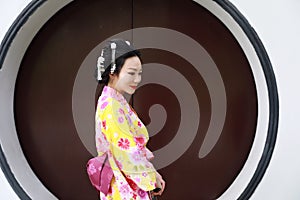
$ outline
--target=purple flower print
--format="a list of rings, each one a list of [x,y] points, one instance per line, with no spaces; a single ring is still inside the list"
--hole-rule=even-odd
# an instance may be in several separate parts
[[[119,117],[118,120],[119,123],[123,123],[124,122],[124,118],[123,117]]]
[[[101,106],[100,108],[103,110],[108,104],[108,102],[104,102]]]
[[[146,177],[148,175],[145,171],[144,173],[143,171],[142,176]]]
[[[120,114],[124,115],[125,113],[123,109],[121,108],[120,107],[119,112]]]
[[[101,99],[101,101],[105,101],[103,100],[107,99],[108,96],[103,96]]]
[[[129,124],[130,125],[132,125],[132,121],[130,116],[128,116],[126,117]]]
[[[107,92],[108,88],[106,87],[104,87],[103,90],[103,92]]]

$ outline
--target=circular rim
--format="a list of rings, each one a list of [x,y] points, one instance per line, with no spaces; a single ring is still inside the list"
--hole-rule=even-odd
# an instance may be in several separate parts
[[[16,35],[21,28],[27,21],[30,16],[44,3],[48,0],[34,0],[30,2],[18,16],[13,23],[7,32],[2,41],[0,47],[0,71],[2,68],[2,66],[4,62],[5,58],[10,46]]]
[[[240,200],[245,199],[249,199],[254,192],[258,185],[261,181],[269,165],[273,152],[276,142],[278,128],[279,112],[279,103],[277,85],[275,75],[272,66],[271,62],[265,49],[262,42],[253,28],[249,23],[246,18],[242,15],[234,5],[228,1],[213,0],[218,4],[228,13],[230,14],[233,19],[237,22],[247,36],[253,46],[261,64],[266,80],[268,92],[269,100],[269,120],[267,136],[263,152],[254,174],[251,179],[247,186],[238,199]]]
[[[247,186],[241,194],[238,199],[249,199],[261,181],[269,165],[276,142],[278,128],[279,112],[279,101],[276,81],[271,62],[263,45],[257,34],[247,20],[232,3],[228,1],[218,0],[214,0],[217,4],[229,14],[241,28],[248,38],[255,51],[263,70],[267,85],[269,100],[269,119],[267,136],[262,155],[256,168],[255,172]],[[48,0],[34,0],[27,5],[27,6],[16,19],[7,32],[2,41],[0,47],[0,71],[10,47],[16,35],[29,18],[41,5]],[[22,199],[31,199],[29,197],[17,181],[8,163],[0,143],[0,166],[9,183],[17,195]]]
[[[27,21],[30,16],[44,3],[48,0],[33,0],[28,4],[18,16],[10,27],[6,34],[1,42],[0,49],[0,70],[1,70],[5,59],[8,52],[11,44],[19,31],[22,27]],[[6,157],[3,151],[1,143],[0,145],[0,166],[7,180],[13,189],[20,199],[29,200],[31,199],[27,193],[24,190],[16,179],[7,161]]]

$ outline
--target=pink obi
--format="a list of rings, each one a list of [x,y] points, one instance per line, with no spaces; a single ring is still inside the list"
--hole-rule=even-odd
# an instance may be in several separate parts
[[[113,173],[112,169],[109,164],[108,160],[108,156],[106,153],[101,156],[98,156],[90,159],[87,164],[87,173],[88,173],[91,184],[99,191],[107,195],[109,191],[111,185],[111,181],[113,177]]]

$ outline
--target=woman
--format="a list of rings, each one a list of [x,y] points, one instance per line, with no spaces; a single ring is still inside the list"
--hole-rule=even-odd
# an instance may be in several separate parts
[[[111,188],[107,196],[100,192],[100,199],[127,200],[134,199],[150,199],[150,192],[159,186],[161,191],[151,194],[156,195],[161,195],[165,186],[165,182],[150,162],[154,155],[147,149],[146,145],[149,138],[146,128],[123,96],[125,93],[130,95],[134,93],[141,80],[142,66],[139,51],[134,49],[127,41],[116,39],[109,42],[102,51],[97,64],[97,78],[99,83],[104,85],[102,93],[98,100],[95,118],[96,126],[96,146],[99,157],[107,152],[110,166],[113,169],[114,177],[111,182]]]

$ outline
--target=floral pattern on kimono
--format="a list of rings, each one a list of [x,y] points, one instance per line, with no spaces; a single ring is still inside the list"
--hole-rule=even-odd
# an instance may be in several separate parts
[[[105,86],[98,100],[95,118],[96,138],[96,147],[99,156],[108,151],[109,161],[114,173],[114,177],[111,183],[111,189],[106,197],[100,192],[100,199],[105,200],[148,200],[149,197],[147,192],[155,188],[156,176],[156,171],[149,160],[153,158],[153,155],[146,145],[149,139],[148,133],[146,128],[136,114],[131,108],[122,94],[121,94],[111,87]]]

